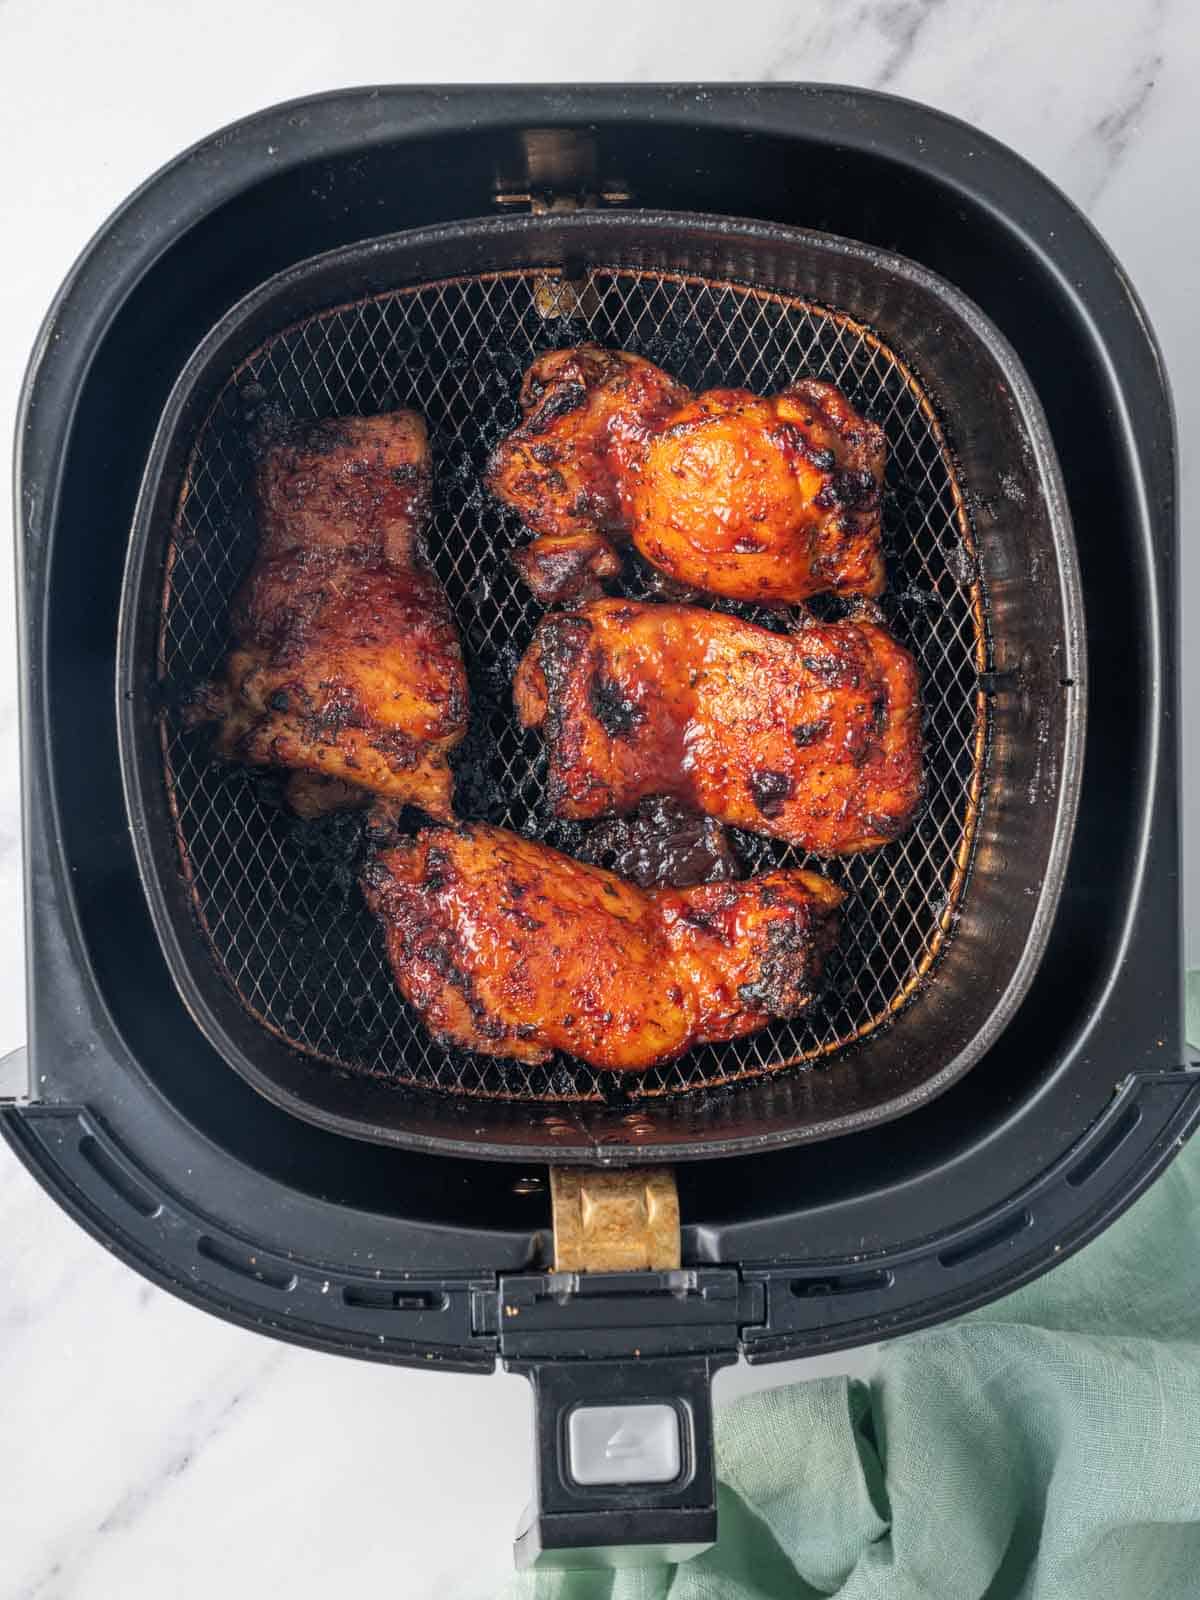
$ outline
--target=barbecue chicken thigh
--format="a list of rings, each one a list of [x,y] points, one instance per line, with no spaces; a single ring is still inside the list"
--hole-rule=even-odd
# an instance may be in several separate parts
[[[841,855],[872,849],[896,838],[912,820],[923,790],[918,678],[912,657],[880,625],[862,620],[817,624],[786,636],[705,608],[607,599],[543,617],[516,674],[513,697],[523,726],[541,729],[548,748],[548,794],[557,815],[578,820],[629,812],[646,795],[670,795],[727,824],[773,836],[820,854]]]
[[[430,502],[430,465],[425,423],[416,413],[400,411],[373,417],[348,417],[296,426],[264,450],[257,472],[260,548],[230,612],[234,639],[221,680],[206,691],[199,715],[221,719],[217,750],[231,760],[292,770],[295,807],[303,816],[351,802],[364,791],[444,817],[451,815],[451,774],[446,755],[467,731],[467,687],[459,640],[442,587],[426,564],[422,541]]]
[[[515,508],[538,538],[517,558],[537,597],[544,600],[580,598],[579,591],[539,591],[524,565],[545,537],[588,536],[610,542],[631,537],[642,555],[669,577],[690,587],[749,602],[794,603],[823,592],[872,597],[883,591],[885,576],[880,544],[880,508],[886,446],[883,430],[860,415],[833,384],[802,378],[768,399],[734,388],[713,389],[695,397],[652,364],[635,356],[587,345],[538,357],[521,385],[523,421],[493,454],[486,480],[494,495]]]
[[[390,964],[402,993],[434,1036],[445,1043],[529,1063],[544,1062],[558,1049],[603,1069],[634,1071],[675,1057],[697,1044],[733,1039],[802,1010],[813,997],[823,960],[836,939],[842,891],[817,874],[801,870],[775,871],[747,881],[644,891],[606,871],[504,830],[480,824],[432,827],[371,859],[362,874],[363,892],[384,931]]]
[[[710,389],[676,412],[648,439],[630,481],[629,499],[633,540],[643,556],[668,576],[684,584],[729,598],[761,602],[798,602],[821,592],[874,597],[886,587],[880,543],[881,495],[886,446],[882,429],[858,415],[834,386],[813,380],[801,380],[780,394],[764,399],[740,389]]]

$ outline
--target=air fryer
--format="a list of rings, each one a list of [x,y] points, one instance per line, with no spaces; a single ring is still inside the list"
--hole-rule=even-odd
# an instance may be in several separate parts
[[[563,1564],[700,1549],[715,1532],[708,1382],[716,1366],[859,1344],[950,1316],[1028,1278],[1102,1227],[1152,1178],[1192,1126],[1200,1099],[1183,1051],[1178,876],[1174,449],[1168,395],[1145,317],[1110,254],[1064,198],[1002,147],[927,109],[853,90],[730,86],[711,89],[398,89],[335,95],[247,120],[164,169],[88,249],[54,305],[26,382],[18,449],[31,1025],[28,1059],[8,1064],[4,1133],[59,1203],[152,1279],[230,1320],[338,1353],[481,1372],[500,1362],[529,1375],[536,1389],[538,1493],[518,1558]],[[276,383],[296,415],[417,403],[432,414],[446,473],[444,574],[471,652],[531,624],[514,590],[480,608],[453,569],[455,532],[486,563],[516,529],[454,500],[474,465],[468,441],[503,424],[514,358],[582,331],[615,343],[676,339],[696,381],[768,382],[791,361],[832,374],[889,425],[892,621],[922,661],[933,795],[910,840],[844,870],[862,919],[818,1014],[616,1091],[577,1069],[538,1080],[432,1050],[376,975],[365,983],[376,1028],[351,1038],[337,996],[370,947],[352,904],[317,973],[326,1011],[270,996],[238,931],[238,889],[213,899],[197,853],[271,843],[279,823],[232,783],[213,790],[203,752],[174,718],[179,683],[212,663],[231,577],[214,560],[216,527],[248,537],[236,467],[239,383]],[[680,1265],[634,1272],[554,1272],[548,1165],[561,1169],[675,1168]],[[665,1431],[669,1472],[634,1482],[584,1481],[579,1430],[612,1415]],[[364,359],[416,306],[426,342],[416,364]],[[547,280],[569,287],[563,325],[541,315]],[[325,350],[310,390],[293,382],[300,348]],[[511,824],[523,785],[490,787]],[[470,343],[471,394],[450,398]]]

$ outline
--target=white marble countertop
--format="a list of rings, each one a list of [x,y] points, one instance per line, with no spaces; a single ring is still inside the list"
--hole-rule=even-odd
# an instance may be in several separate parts
[[[21,372],[49,298],[95,227],[154,168],[223,123],[282,99],[364,82],[802,79],[864,84],[929,102],[978,124],[1035,162],[1082,206],[1113,245],[1147,304],[1173,376],[1182,441],[1184,580],[1194,613],[1200,603],[1200,384],[1200,332],[1193,251],[1200,249],[1195,163],[1200,14],[1187,0],[764,0],[736,12],[707,0],[653,4],[611,0],[602,12],[533,0],[504,9],[484,0],[448,0],[411,16],[395,3],[247,5],[244,0],[124,0],[111,8],[45,0],[0,0],[0,437],[11,438]],[[0,1147],[0,1600],[198,1599],[216,1593],[315,1597],[340,1580],[407,1597],[493,1595],[508,1572],[510,1533],[528,1488],[528,1404],[523,1382],[391,1371],[294,1350],[197,1314],[126,1270],[67,1220]],[[0,561],[0,1054],[24,1040],[13,580],[7,554]],[[1193,828],[1187,883],[1190,960],[1200,964],[1200,828]],[[797,1363],[762,1374],[722,1374],[718,1394],[815,1370]],[[1200,738],[1187,733],[1187,793],[1200,793]],[[1185,636],[1185,679],[1200,682],[1200,642]],[[9,551],[7,497],[0,498],[0,550]],[[845,1371],[858,1356],[823,1364]]]

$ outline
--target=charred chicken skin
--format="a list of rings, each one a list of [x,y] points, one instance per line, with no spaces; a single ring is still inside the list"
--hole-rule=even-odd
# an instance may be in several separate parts
[[[621,558],[608,539],[598,532],[577,531],[558,534],[543,534],[512,553],[511,560],[535,598],[545,606],[595,598],[604,594],[600,579],[616,576],[621,570]]]
[[[536,538],[513,555],[515,564],[537,599],[545,604],[583,598],[599,577],[613,576],[621,565],[612,540],[628,541],[631,470],[651,430],[690,398],[689,392],[652,363],[634,355],[587,345],[542,354],[526,372],[520,392],[522,423],[494,450],[485,479],[494,495],[517,510]]]
[[[301,815],[313,815],[369,792],[446,818],[451,812],[451,774],[446,755],[467,731],[467,687],[459,641],[444,591],[426,564],[422,543],[430,497],[429,451],[424,423],[416,413],[402,411],[373,417],[349,417],[298,426],[265,450],[257,472],[260,548],[230,612],[234,641],[221,680],[206,691],[198,715],[220,719],[217,750],[231,760],[293,770],[288,792]]]
[[[542,355],[528,371],[521,390],[523,421],[493,454],[487,480],[492,492],[512,506],[540,539],[588,534],[608,541],[630,537],[647,560],[677,582],[733,599],[791,604],[823,592],[872,597],[883,591],[885,574],[880,545],[880,509],[886,446],[883,430],[860,415],[833,385],[804,378],[768,399],[740,389],[714,389],[695,397],[659,369],[634,355],[586,346]],[[579,598],[568,591],[549,599]]]
[[[582,820],[629,812],[644,795],[668,794],[725,823],[770,836],[827,856],[870,850],[896,838],[912,820],[923,791],[918,677],[912,657],[878,623],[845,620],[781,635],[728,615],[693,607],[607,599],[544,616],[517,671],[513,696],[522,725],[541,729],[548,747],[550,803],[559,816]]]
[[[526,525],[538,536],[590,532],[628,534],[628,469],[637,458],[649,433],[690,398],[689,392],[652,363],[630,353],[608,351],[592,344],[571,349],[551,351],[539,356],[525,374],[520,392],[521,424],[496,448],[487,471],[487,485],[501,500],[517,509]]]
[[[761,1029],[771,1018],[795,1015],[812,1000],[824,958],[836,939],[842,891],[817,874],[801,870],[776,871],[744,882],[642,891],[609,872],[499,828],[474,824],[431,828],[371,859],[362,876],[363,893],[384,931],[390,963],[401,991],[435,1037],[448,1044],[529,1063],[545,1062],[556,1049],[610,1071],[644,1069],[702,1043],[724,1041]]]

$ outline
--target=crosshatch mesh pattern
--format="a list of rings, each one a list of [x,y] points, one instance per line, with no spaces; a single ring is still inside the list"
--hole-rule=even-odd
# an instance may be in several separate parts
[[[259,1022],[297,1048],[342,1067],[409,1086],[512,1099],[590,1101],[704,1089],[831,1054],[883,1024],[919,986],[952,928],[969,867],[986,740],[987,705],[977,678],[987,664],[983,597],[962,490],[933,408],[912,374],[876,334],[836,310],[728,282],[616,269],[592,272],[578,294],[556,295],[553,273],[528,270],[428,283],[325,312],[272,338],[231,374],[196,440],[168,551],[160,642],[163,756],[182,864],[199,924],[224,977]],[[921,817],[902,839],[871,855],[822,863],[776,841],[740,836],[748,869],[814,864],[849,890],[843,932],[823,997],[805,1016],[636,1075],[605,1075],[565,1057],[536,1069],[447,1049],[432,1041],[398,994],[386,966],[382,940],[353,883],[360,828],[352,816],[303,825],[280,806],[269,779],[213,759],[210,730],[188,728],[178,709],[193,688],[217,669],[227,644],[227,605],[254,552],[255,525],[246,410],[266,404],[303,419],[412,406],[427,417],[434,446],[435,506],[429,548],[462,632],[472,683],[472,728],[460,767],[457,811],[570,847],[574,836],[544,812],[544,762],[537,737],[518,729],[508,697],[512,672],[540,614],[505,557],[525,537],[518,520],[483,493],[479,476],[491,445],[518,421],[518,380],[535,353],[585,338],[645,354],[697,389],[722,383],[769,393],[800,374],[830,379],[885,428],[889,446],[884,521],[889,580],[885,617],[921,665],[928,791]]]

